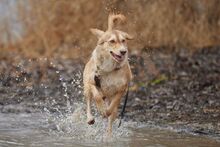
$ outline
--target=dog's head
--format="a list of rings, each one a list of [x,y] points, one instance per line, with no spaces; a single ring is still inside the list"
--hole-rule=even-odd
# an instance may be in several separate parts
[[[114,15],[115,14],[110,14],[112,15],[109,15],[108,23],[108,27],[107,31],[104,32],[104,31],[97,29],[91,29],[91,32],[98,37],[98,41],[97,45],[100,46],[102,46],[102,49],[105,50],[105,53],[110,55],[116,62],[120,63],[127,59],[128,52],[127,41],[132,39],[134,38],[127,33],[119,30],[115,30],[114,27],[115,22],[118,20],[122,21],[123,23],[125,20],[125,16],[120,14]]]

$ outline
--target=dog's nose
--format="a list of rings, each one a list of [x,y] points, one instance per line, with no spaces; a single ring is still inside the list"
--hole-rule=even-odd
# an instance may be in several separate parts
[[[125,55],[127,51],[120,51],[121,55]]]

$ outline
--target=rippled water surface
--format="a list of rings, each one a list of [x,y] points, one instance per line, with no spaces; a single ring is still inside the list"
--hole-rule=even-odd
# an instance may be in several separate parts
[[[178,131],[166,129],[159,128],[152,125],[142,124],[134,122],[124,122],[120,128],[117,128],[118,121],[116,121],[113,130],[113,136],[111,139],[105,136],[105,129],[107,121],[102,119],[98,117],[95,124],[92,126],[88,126],[85,122],[85,116],[83,115],[84,111],[80,107],[72,113],[67,114],[63,115],[59,114],[51,114],[46,112],[40,113],[30,113],[12,114],[8,114],[0,113],[0,146],[59,146],[127,146],[160,146],[158,147],[168,146],[220,146],[220,142],[210,138],[196,136],[183,133],[178,133]]]

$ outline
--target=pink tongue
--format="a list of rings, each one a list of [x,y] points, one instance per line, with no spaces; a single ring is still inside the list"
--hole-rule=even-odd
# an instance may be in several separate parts
[[[121,58],[121,56],[117,55],[115,55],[119,58]]]

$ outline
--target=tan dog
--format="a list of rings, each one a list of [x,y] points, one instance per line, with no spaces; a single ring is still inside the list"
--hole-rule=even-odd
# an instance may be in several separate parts
[[[84,89],[84,95],[87,101],[87,121],[91,126],[95,121],[93,116],[91,113],[91,99],[95,100],[97,107],[100,112],[104,117],[108,117],[108,133],[111,134],[112,130],[112,122],[116,119],[119,104],[122,97],[125,93],[127,89],[128,85],[132,78],[132,75],[128,61],[128,57],[127,40],[131,40],[132,38],[131,36],[124,32],[114,29],[114,25],[117,20],[125,21],[125,16],[120,14],[116,15],[112,14],[113,15],[109,15],[108,22],[108,28],[106,32],[96,29],[91,29],[91,32],[98,37],[98,42],[96,48],[95,48],[89,61],[86,65],[84,71],[83,77]]]

